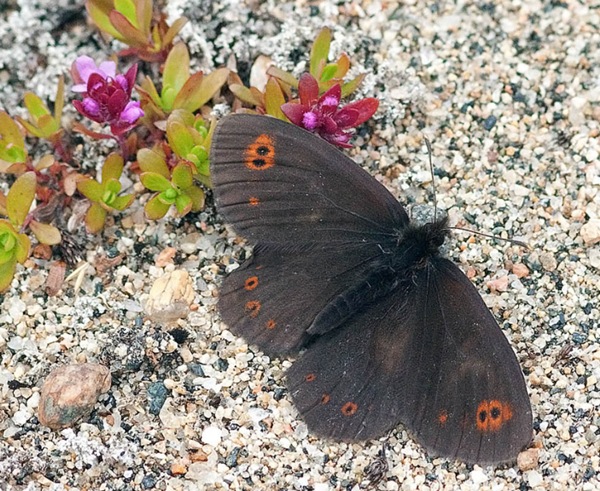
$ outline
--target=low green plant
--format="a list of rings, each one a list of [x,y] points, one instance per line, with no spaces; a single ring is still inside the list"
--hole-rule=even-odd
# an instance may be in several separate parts
[[[180,161],[171,170],[167,164],[165,155],[156,149],[141,149],[138,153],[138,161],[141,171],[140,180],[146,188],[157,193],[145,205],[146,216],[150,219],[156,220],[164,217],[173,204],[181,217],[191,211],[199,211],[204,205],[204,192],[194,184],[194,172],[195,166],[189,161]]]
[[[120,56],[134,55],[145,61],[154,62],[163,62],[167,57],[172,47],[174,39],[187,22],[185,17],[178,18],[170,27],[166,22],[166,15],[161,13],[154,17],[152,0],[87,0],[86,7],[89,15],[100,30],[126,44],[130,47],[120,52]],[[157,21],[152,20],[156,17]]]
[[[119,180],[122,174],[124,165],[123,159],[118,153],[111,153],[102,166],[102,175],[100,183],[94,179],[88,177],[84,177],[76,183],[77,189],[87,198],[91,201],[91,205],[87,212],[85,220],[88,232],[94,234],[99,232],[103,228],[106,218],[108,212],[117,211],[122,211],[129,207],[135,198],[134,194],[119,196],[122,187]]]
[[[225,68],[218,69],[205,76],[201,71],[191,75],[190,70],[190,59],[187,47],[182,43],[178,43],[171,50],[165,62],[160,95],[150,76],[146,76],[136,88],[142,99],[142,108],[146,114],[144,121],[151,125],[158,120],[164,120],[171,111],[178,109],[182,109],[192,113],[199,109],[212,99],[225,83],[229,74],[229,70]]]

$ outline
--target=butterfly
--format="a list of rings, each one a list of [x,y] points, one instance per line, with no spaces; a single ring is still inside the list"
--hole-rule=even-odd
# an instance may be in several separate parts
[[[532,438],[532,413],[524,377],[514,351],[471,281],[456,265],[438,252],[449,233],[447,218],[416,226],[392,194],[358,165],[327,142],[290,123],[260,115],[238,114],[225,117],[216,127],[211,147],[211,173],[217,209],[234,230],[254,244],[252,257],[223,280],[218,307],[222,318],[232,331],[271,356],[295,355],[304,350],[286,374],[290,397],[312,433],[338,441],[361,441],[381,437],[401,422],[430,453],[470,463],[491,464],[513,460]]]

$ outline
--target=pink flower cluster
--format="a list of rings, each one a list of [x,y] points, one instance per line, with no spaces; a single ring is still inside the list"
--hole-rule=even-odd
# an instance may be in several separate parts
[[[348,148],[353,147],[348,142],[353,135],[348,130],[361,124],[370,118],[377,110],[380,101],[374,98],[367,98],[349,104],[338,109],[341,99],[341,85],[335,84],[319,98],[319,85],[316,79],[307,72],[300,78],[298,88],[300,103],[287,103],[282,105],[281,109],[288,119],[294,124],[319,135],[324,139],[335,145]]]
[[[71,90],[83,94],[83,100],[76,100],[72,102],[79,113],[91,120],[100,123],[110,124],[112,134],[116,136],[122,135],[134,127],[138,119],[144,115],[139,102],[130,100],[137,73],[137,64],[132,66],[125,75],[116,74],[116,64],[111,61],[104,62],[97,66],[92,58],[85,56],[81,56],[73,63],[72,74],[75,84]]]

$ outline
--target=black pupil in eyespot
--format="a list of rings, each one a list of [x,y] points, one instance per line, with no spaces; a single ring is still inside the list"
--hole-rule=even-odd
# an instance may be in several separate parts
[[[253,159],[253,164],[257,167],[262,167],[266,165],[265,161],[262,159],[255,159],[254,161]]]
[[[481,411],[479,414],[479,418],[481,422],[485,422],[487,415],[486,411]]]
[[[493,419],[497,419],[500,415],[500,410],[497,408],[493,408],[491,412],[491,415]]]
[[[262,155],[267,155],[269,152],[269,148],[265,146],[259,146],[257,150],[257,154]]]

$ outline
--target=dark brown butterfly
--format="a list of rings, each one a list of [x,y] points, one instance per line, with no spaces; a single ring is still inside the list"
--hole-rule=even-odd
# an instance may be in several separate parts
[[[384,187],[334,147],[305,130],[279,120],[263,116],[242,114],[225,117],[214,132],[211,154],[211,173],[218,209],[235,230],[255,244],[253,256],[224,280],[219,305],[220,313],[233,332],[240,335],[270,355],[286,355],[307,348],[286,375],[292,399],[312,432],[336,440],[353,441],[377,438],[402,421],[415,437],[431,453],[474,463],[496,463],[513,460],[532,438],[532,414],[524,378],[513,350],[474,286],[456,265],[438,253],[449,232],[446,218],[419,226],[412,223],[403,207]]]

